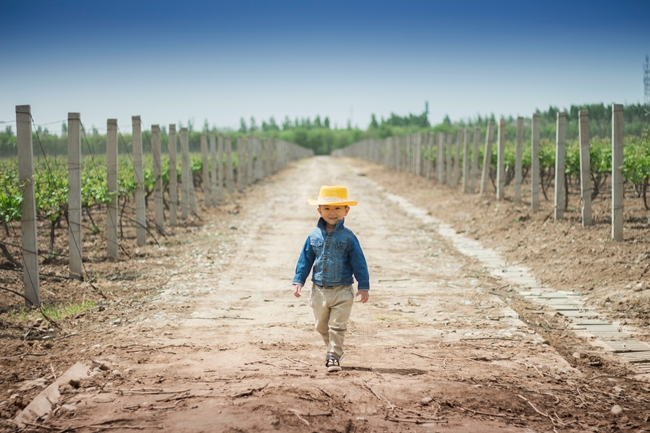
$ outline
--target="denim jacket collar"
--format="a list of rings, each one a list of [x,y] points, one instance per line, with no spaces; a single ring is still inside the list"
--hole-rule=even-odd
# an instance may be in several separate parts
[[[343,230],[344,228],[344,224],[345,218],[341,220],[339,220],[336,224],[334,232],[339,232]],[[320,217],[318,222],[317,225],[321,230],[326,231],[327,224],[325,220],[321,217]]]

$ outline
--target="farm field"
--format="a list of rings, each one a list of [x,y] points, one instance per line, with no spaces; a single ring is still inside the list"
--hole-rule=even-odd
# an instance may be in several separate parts
[[[58,277],[45,278],[41,288],[45,303],[69,304],[75,311],[52,310],[55,327],[3,298],[0,332],[6,337],[1,354],[0,413],[3,430],[16,431],[9,420],[72,365],[82,361],[93,374],[77,383],[61,385],[59,407],[42,423],[53,431],[141,428],[145,431],[328,431],[345,432],[412,431],[420,432],[541,431],[597,432],[650,430],[649,376],[571,330],[565,318],[530,303],[478,261],[458,253],[450,241],[387,198],[394,194],[497,252],[510,263],[522,264],[549,289],[579,291],[587,304],[643,341],[650,342],[650,288],[647,282],[650,248],[645,209],[640,198],[626,200],[625,242],[611,243],[607,200],[594,202],[594,227],[581,228],[574,202],[562,221],[552,222],[552,202],[543,201],[539,213],[507,200],[465,195],[430,181],[359,160],[318,157],[291,163],[288,168],[228,199],[218,208],[206,209],[145,247],[135,248],[134,233],[125,232],[124,247],[133,260],[105,261],[94,245],[87,245],[92,285],[60,277],[66,274],[64,258],[52,258],[41,271]],[[359,236],[371,270],[371,296],[368,304],[354,304],[341,373],[326,373],[322,343],[313,328],[307,285],[300,300],[292,296],[291,280],[300,247],[317,220],[317,212],[305,201],[316,196],[321,184],[345,184],[358,203],[345,222]],[[19,289],[20,276],[1,270],[2,285]],[[43,431],[43,427],[27,425],[23,431]]]

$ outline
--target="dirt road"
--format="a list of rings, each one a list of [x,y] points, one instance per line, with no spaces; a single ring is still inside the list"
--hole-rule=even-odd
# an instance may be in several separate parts
[[[357,171],[351,161],[320,157],[298,162],[261,185],[256,185],[226,213],[208,216],[205,224],[186,237],[192,242],[165,246],[158,261],[152,264],[161,279],[137,279],[137,285],[156,284],[158,295],[143,298],[144,303],[127,317],[107,320],[104,327],[111,332],[99,341],[85,340],[84,349],[70,356],[95,361],[96,373],[77,387],[65,386],[61,403],[74,406],[58,410],[45,423],[62,429],[71,425],[77,431],[96,431],[106,426],[118,431],[141,427],[146,431],[193,432],[376,432],[380,431],[449,432],[650,431],[647,383],[595,377],[593,372],[574,368],[554,349],[552,342],[518,319],[518,314],[507,305],[509,294],[497,290],[497,282],[483,271],[482,265],[456,251],[450,242],[385,198],[392,185],[380,185]],[[359,201],[345,222],[359,237],[372,273],[369,304],[355,303],[349,327],[342,372],[328,374],[324,366],[324,345],[313,327],[308,286],[300,299],[293,298],[291,283],[298,252],[319,215],[306,199],[316,197],[321,184],[346,184],[351,197]]]

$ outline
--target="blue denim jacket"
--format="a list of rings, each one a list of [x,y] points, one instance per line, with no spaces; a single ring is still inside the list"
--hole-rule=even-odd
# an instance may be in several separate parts
[[[302,249],[296,268],[296,273],[292,283],[304,285],[313,265],[312,281],[321,286],[331,286],[353,284],[353,274],[358,282],[358,290],[363,291],[369,290],[369,274],[366,261],[358,240],[354,233],[344,226],[344,220],[338,221],[334,231],[327,233],[325,229],[327,223],[320,217],[316,228],[310,233]]]

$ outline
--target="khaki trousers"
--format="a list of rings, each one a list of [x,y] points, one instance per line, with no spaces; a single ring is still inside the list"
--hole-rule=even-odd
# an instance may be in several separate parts
[[[315,328],[320,333],[327,348],[327,355],[336,357],[339,360],[343,352],[344,335],[347,329],[347,323],[349,319],[354,299],[353,289],[352,285],[343,285],[328,287],[323,287],[313,283],[311,291],[311,295],[310,304],[313,310],[315,319]]]

